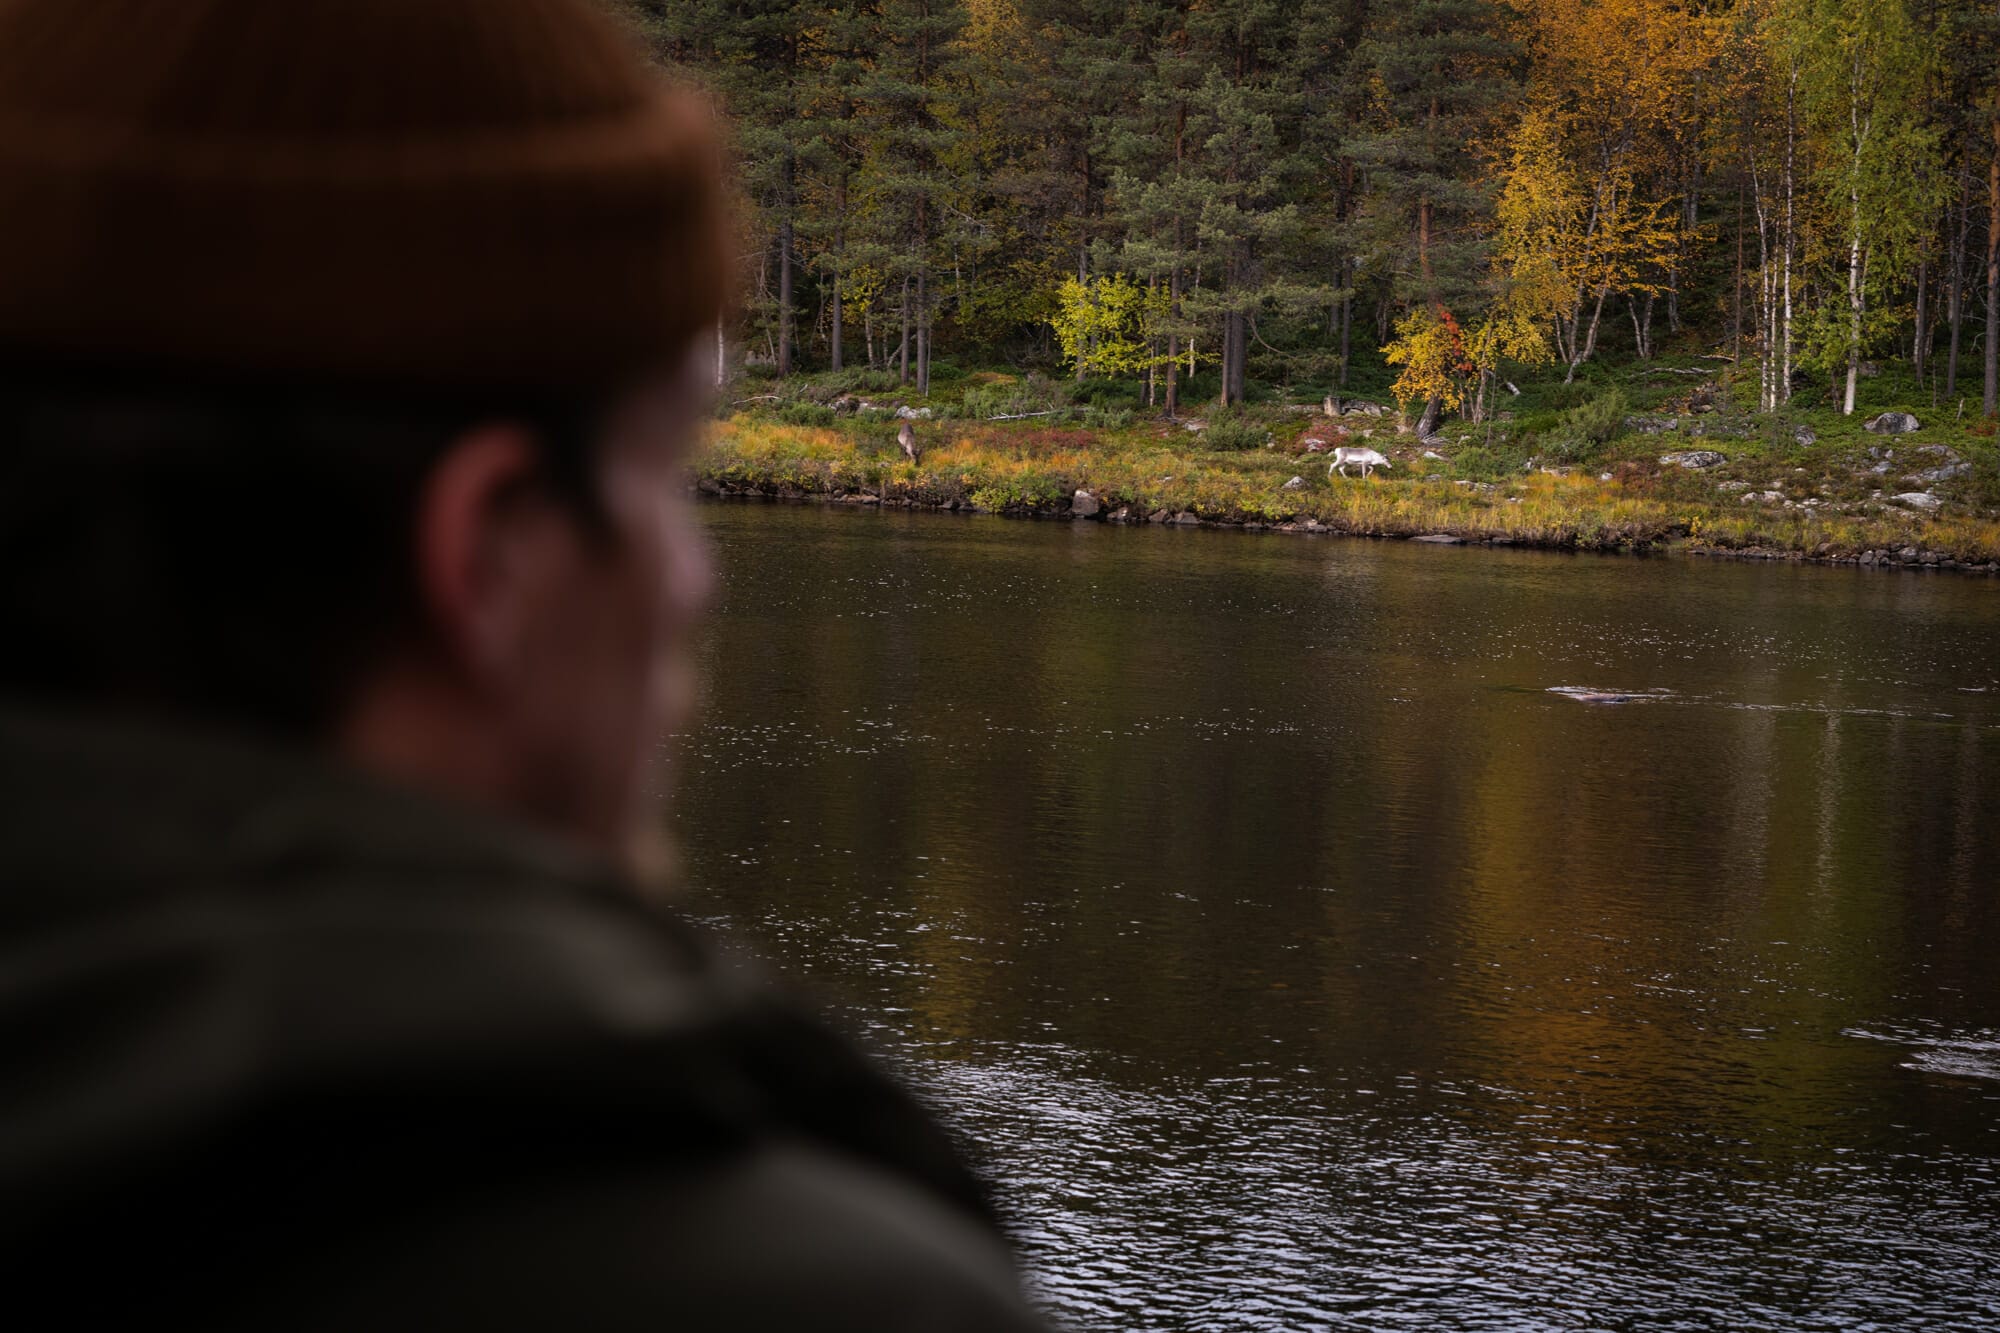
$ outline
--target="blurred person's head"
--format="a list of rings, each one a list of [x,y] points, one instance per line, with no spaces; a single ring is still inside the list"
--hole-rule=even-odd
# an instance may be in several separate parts
[[[276,734],[621,853],[643,823],[647,765],[687,696],[682,653],[708,577],[701,546],[679,502],[681,456],[706,408],[696,340],[718,318],[725,282],[719,183],[706,119],[656,81],[619,33],[576,0],[0,0],[0,613],[11,646],[0,658],[0,688],[24,702],[178,714]]]

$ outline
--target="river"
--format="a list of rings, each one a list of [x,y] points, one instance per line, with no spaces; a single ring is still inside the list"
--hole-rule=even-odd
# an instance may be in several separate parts
[[[701,659],[704,722],[681,741],[673,821],[688,867],[684,909],[737,935],[887,1056],[947,1118],[997,1182],[1039,1301],[1073,1330],[2000,1328],[2000,581],[1947,575],[1600,556],[774,505],[706,504],[699,513],[717,548],[722,590]]]

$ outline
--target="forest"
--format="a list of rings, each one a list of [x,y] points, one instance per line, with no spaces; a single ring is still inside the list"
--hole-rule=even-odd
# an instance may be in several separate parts
[[[1197,390],[1208,407],[1242,402],[1258,382],[1343,389],[1357,366],[1372,366],[1427,435],[1447,415],[1478,423],[1517,379],[1571,379],[1598,358],[1726,357],[1770,412],[1799,395],[1852,414],[1858,380],[1894,358],[1929,402],[2000,409],[2000,4],[1969,0],[1308,0],[609,0],[638,23],[657,56],[708,88],[732,122],[742,203],[743,306],[728,343],[734,360],[775,374],[868,367],[924,394],[939,362],[1048,369],[1134,384],[1137,402],[1175,414]]]

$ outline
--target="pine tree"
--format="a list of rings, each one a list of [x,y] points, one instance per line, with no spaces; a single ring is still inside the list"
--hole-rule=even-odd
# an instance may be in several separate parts
[[[1462,317],[1483,305],[1487,294],[1487,221],[1492,203],[1476,148],[1489,131],[1496,110],[1516,96],[1520,53],[1494,0],[1412,0],[1373,8],[1362,47],[1362,64],[1374,86],[1377,111],[1369,133],[1355,141],[1352,152],[1367,173],[1368,199],[1363,206],[1372,268],[1388,302]],[[1435,428],[1443,398],[1433,394],[1418,421],[1420,434]]]
[[[626,0],[625,6],[662,57],[701,76],[729,114],[737,136],[739,184],[755,212],[753,227],[762,244],[749,312],[749,332],[763,335],[780,376],[793,370],[798,269],[799,164],[811,128],[802,114],[820,56],[818,14],[806,0]]]
[[[942,164],[957,135],[947,119],[954,66],[960,53],[954,41],[963,23],[963,10],[952,0],[881,0],[869,35],[874,57],[856,85],[855,100],[866,108],[864,209],[857,221],[869,234],[870,250],[891,282],[899,331],[897,369],[901,381],[927,393],[935,311],[940,294],[935,281],[939,241],[944,232],[942,207],[956,183]]]

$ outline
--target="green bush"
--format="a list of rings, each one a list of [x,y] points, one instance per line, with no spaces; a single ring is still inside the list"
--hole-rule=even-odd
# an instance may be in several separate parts
[[[839,419],[839,414],[829,407],[807,401],[793,401],[780,404],[770,413],[774,419],[788,425],[808,427],[830,426]]]
[[[1134,419],[1134,411],[1127,409],[1101,409],[1093,407],[1084,409],[1081,415],[1081,424],[1088,428],[1103,430],[1120,430],[1128,428]]]
[[[930,363],[930,387],[933,392],[950,387],[964,381],[970,373],[953,358],[939,357],[934,356]]]
[[[1509,462],[1492,449],[1476,445],[1459,448],[1451,460],[1452,469],[1459,477],[1475,480],[1495,480],[1509,470]]]
[[[1017,382],[972,386],[964,390],[957,410],[958,414],[970,419],[983,419],[999,416],[1066,410],[1068,401],[1062,389],[1041,373],[1032,373]]]
[[[1096,408],[1116,408],[1137,409],[1141,404],[1143,385],[1141,381],[1100,378],[1092,378],[1071,383],[1067,389],[1068,400],[1075,405]]]
[[[1557,426],[1546,434],[1541,441],[1544,456],[1559,463],[1576,464],[1590,459],[1623,430],[1628,403],[1622,390],[1615,386],[1591,400],[1564,412]]]
[[[1218,411],[1210,417],[1201,438],[1207,448],[1218,451],[1237,451],[1261,448],[1270,439],[1270,433],[1263,424],[1230,411]]]
[[[1590,402],[1590,385],[1572,381],[1568,384],[1544,384],[1539,395],[1545,408],[1572,408]]]

